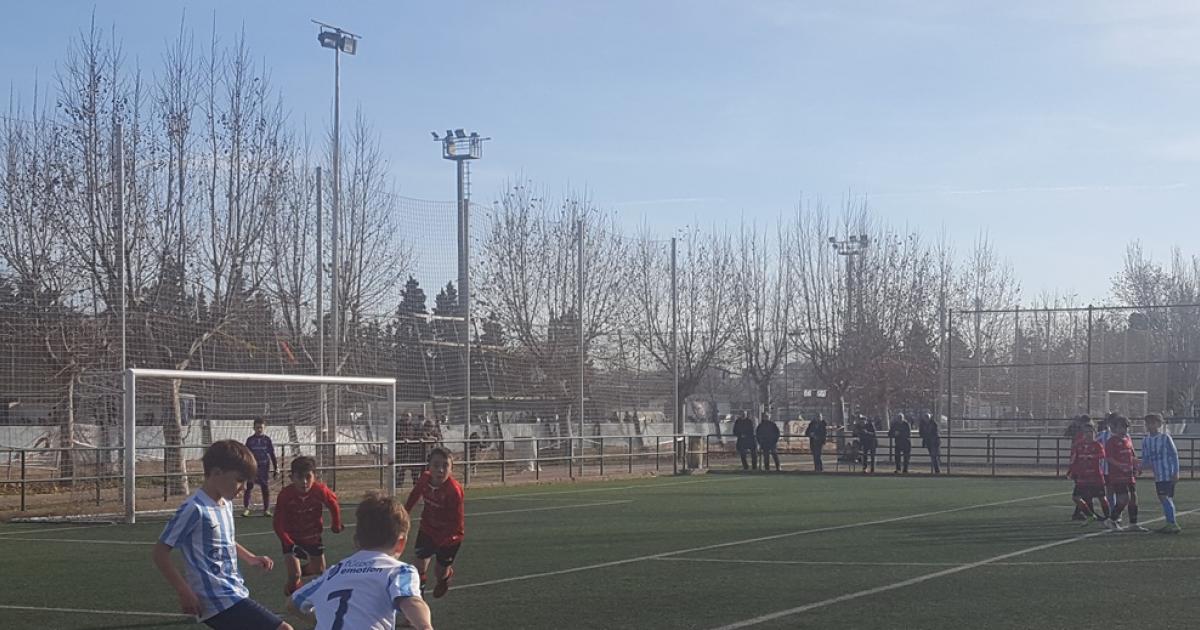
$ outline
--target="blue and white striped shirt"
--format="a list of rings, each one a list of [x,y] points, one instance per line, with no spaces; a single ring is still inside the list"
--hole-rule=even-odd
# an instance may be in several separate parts
[[[1107,429],[1096,433],[1095,441],[1106,446],[1108,441],[1111,436],[1111,432]],[[1101,460],[1101,471],[1104,475],[1108,475],[1108,463],[1107,458]]]
[[[180,550],[187,568],[186,581],[199,600],[201,605],[201,620],[207,619],[250,597],[238,567],[232,503],[227,500],[217,503],[201,489],[195,492],[181,505],[165,527],[159,539],[161,543]]]
[[[1164,432],[1153,434],[1148,434],[1142,438],[1142,455],[1143,465],[1152,469],[1156,481],[1171,481],[1179,472],[1180,468],[1177,448],[1170,435]]]
[[[352,628],[356,630],[391,630],[395,629],[396,598],[420,597],[420,582],[416,568],[385,553],[372,550],[360,550],[327,570],[324,574],[292,594],[292,601],[298,609],[315,614],[317,630]]]

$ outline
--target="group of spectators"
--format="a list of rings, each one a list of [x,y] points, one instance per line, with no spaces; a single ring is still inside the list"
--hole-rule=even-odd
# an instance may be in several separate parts
[[[410,412],[398,419],[397,428],[397,458],[401,469],[397,474],[397,485],[403,485],[403,469],[407,468],[414,484],[425,469],[430,450],[443,442],[443,436],[439,424],[432,418],[426,418],[422,415],[415,416]]]
[[[778,443],[781,433],[777,424],[765,412],[757,423],[743,411],[734,422],[733,431],[743,470],[758,470],[761,454],[762,470],[770,470],[770,461],[774,461],[776,471],[780,470]],[[842,435],[852,435],[855,441],[850,450],[862,464],[862,472],[874,473],[878,440],[876,423],[859,413],[848,425],[841,427]],[[895,414],[887,434],[892,441],[893,451],[892,457],[897,475],[909,472],[914,427],[903,414]],[[932,474],[940,474],[940,452],[941,440],[937,421],[926,411],[917,420],[916,432],[929,455]],[[823,472],[823,450],[830,437],[831,428],[821,413],[808,423],[803,434],[808,439],[815,472]],[[835,432],[839,427],[832,427]]]

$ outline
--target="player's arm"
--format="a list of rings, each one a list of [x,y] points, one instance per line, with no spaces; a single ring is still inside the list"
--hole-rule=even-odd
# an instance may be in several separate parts
[[[1165,456],[1169,466],[1170,478],[1171,481],[1177,481],[1179,477],[1180,465],[1177,447],[1170,435],[1166,435],[1166,442],[1167,446]]]
[[[288,510],[290,505],[290,500],[287,492],[281,492],[277,500],[276,509],[273,518],[273,528],[284,549],[291,549],[296,543],[288,533],[285,526],[285,514]]]
[[[172,547],[160,541],[155,543],[152,553],[152,559],[156,567],[170,586],[176,591],[180,602],[180,607],[183,613],[197,617],[201,614],[200,603],[198,598],[188,585],[170,558],[170,554]]]
[[[342,521],[340,505],[336,495],[331,489],[326,488],[323,501],[330,512],[332,522],[331,527],[332,533],[341,533],[344,529],[344,525]]]
[[[267,436],[267,445],[273,472],[276,477],[278,476],[278,463],[275,448],[271,439]]]
[[[416,503],[420,499],[425,477],[421,476],[411,490],[405,502],[404,508],[407,512],[411,512]]]
[[[235,543],[238,558],[242,561],[253,566],[259,566],[265,571],[272,571],[274,564],[273,560],[267,556],[259,556],[254,554],[239,543]]]
[[[397,597],[393,600],[396,609],[401,612],[412,626],[417,630],[432,630],[431,615],[428,605],[420,596],[411,596],[409,597]]]

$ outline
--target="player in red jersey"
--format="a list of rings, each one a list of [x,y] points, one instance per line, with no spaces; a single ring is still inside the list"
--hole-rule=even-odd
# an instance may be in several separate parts
[[[338,498],[327,486],[316,479],[316,463],[312,457],[301,456],[291,462],[291,484],[285,487],[278,495],[273,523],[274,529],[281,542],[288,574],[284,592],[289,596],[300,587],[302,576],[321,575],[325,570],[324,548],[322,540],[323,524],[323,508],[328,507],[332,520],[331,532],[338,533],[344,530]],[[302,561],[308,561],[302,569]]]
[[[1109,420],[1109,427],[1112,433],[1105,446],[1106,458],[1108,465],[1108,481],[1112,493],[1116,495],[1116,504],[1112,511],[1111,518],[1121,531],[1144,532],[1149,531],[1138,523],[1138,506],[1135,486],[1140,464],[1133,446],[1132,440],[1128,434],[1129,420],[1123,416],[1115,416]],[[1129,523],[1127,527],[1121,528],[1119,520],[1122,511],[1128,508]]]
[[[1103,445],[1095,441],[1095,429],[1090,420],[1085,423],[1080,423],[1075,426],[1076,433],[1072,446],[1068,477],[1076,482],[1072,498],[1080,511],[1092,520],[1098,520],[1107,528],[1114,529],[1115,525],[1109,520],[1110,508],[1105,493],[1105,482],[1101,464],[1105,457],[1105,450]],[[1102,511],[1098,516],[1092,502],[1097,498]]]
[[[421,524],[415,546],[416,566],[424,589],[431,557],[436,556],[437,562],[435,568],[437,583],[433,591],[433,596],[440,599],[447,591],[454,574],[452,566],[464,536],[464,492],[460,484],[451,476],[453,459],[449,451],[441,447],[435,447],[429,452],[429,469],[420,476],[405,503],[405,509],[410,512],[419,500],[425,501],[421,516]]]

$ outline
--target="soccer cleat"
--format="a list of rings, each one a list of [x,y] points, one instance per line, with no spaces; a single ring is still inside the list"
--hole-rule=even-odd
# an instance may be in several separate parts
[[[242,515],[244,517],[250,517],[252,514],[251,510],[248,508],[246,509],[245,509]]]
[[[1110,531],[1114,532],[1118,532],[1122,531],[1122,527],[1119,520],[1108,519],[1104,521],[1104,526]]]
[[[274,515],[273,514],[269,509],[264,511],[264,516],[267,517],[271,517]]]
[[[1149,529],[1137,523],[1131,523],[1122,530],[1128,532],[1136,532],[1140,533],[1149,531]]]
[[[1163,534],[1179,534],[1181,530],[1180,526],[1176,523],[1169,523],[1158,529],[1157,528],[1156,533]]]
[[[454,575],[454,571],[453,566],[447,569],[447,573],[444,579],[438,581],[432,593],[434,598],[439,598],[445,595],[449,589],[451,581]]]
[[[1082,527],[1088,527],[1094,523],[1098,520],[1093,516],[1086,516],[1082,519],[1080,519],[1079,526]]]

